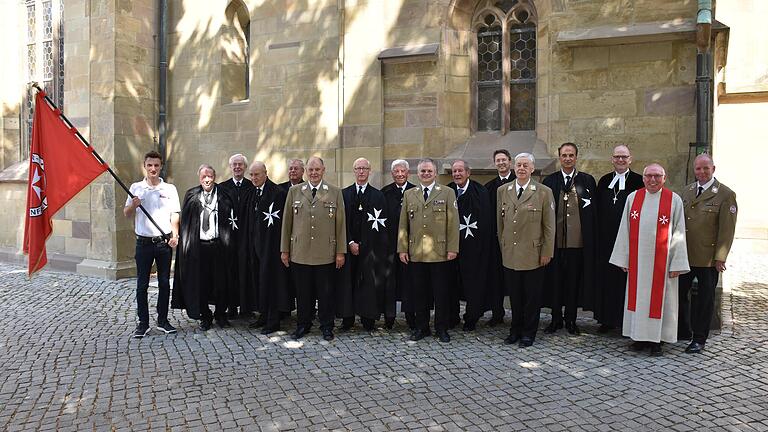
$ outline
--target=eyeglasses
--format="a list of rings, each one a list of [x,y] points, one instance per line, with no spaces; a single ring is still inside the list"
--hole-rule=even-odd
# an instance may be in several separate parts
[[[657,179],[662,178],[665,176],[662,174],[644,174],[644,177],[647,178],[652,178]]]
[[[371,169],[368,167],[357,167],[352,170],[357,171],[366,171]]]
[[[620,159],[625,160],[631,157],[627,155],[613,155],[612,157],[615,159]]]

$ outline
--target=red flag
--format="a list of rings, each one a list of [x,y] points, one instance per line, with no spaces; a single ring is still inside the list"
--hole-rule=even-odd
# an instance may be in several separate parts
[[[70,127],[60,118],[61,112],[45,102],[43,90],[36,93],[31,147],[30,152],[29,179],[27,198],[27,212],[25,220],[24,251],[29,257],[28,271],[30,276],[44,267],[47,263],[45,243],[52,232],[52,216],[80,191],[108,168],[95,157],[92,149],[76,136],[76,130]]]

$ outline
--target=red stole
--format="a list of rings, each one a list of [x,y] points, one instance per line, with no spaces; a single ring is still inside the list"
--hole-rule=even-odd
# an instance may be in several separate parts
[[[660,320],[666,282],[666,269],[669,250],[668,246],[669,230],[671,223],[672,191],[662,187],[657,219],[656,237],[653,273],[651,291],[649,318]],[[629,226],[630,245],[628,279],[628,310],[636,311],[638,268],[638,246],[640,223],[640,216],[647,190],[643,188],[637,191],[630,211]]]

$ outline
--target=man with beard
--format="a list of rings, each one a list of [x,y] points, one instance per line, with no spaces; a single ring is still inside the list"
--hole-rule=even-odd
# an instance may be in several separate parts
[[[281,234],[281,260],[284,265],[291,268],[292,279],[295,284],[297,307],[297,328],[293,335],[294,339],[300,339],[311,329],[314,305],[317,299],[319,321],[324,340],[333,340],[334,314],[334,287],[336,280],[336,271],[344,266],[347,247],[344,204],[341,189],[324,182],[325,167],[323,160],[318,157],[311,157],[307,162],[308,182],[290,187],[283,211],[284,218]]]
[[[680,276],[680,333],[687,337],[692,332],[692,340],[684,352],[693,354],[702,352],[706,343],[714,310],[715,292],[720,273],[726,271],[726,259],[733,241],[737,216],[736,194],[714,177],[715,168],[712,158],[707,154],[700,154],[694,161],[694,173],[697,181],[684,190],[682,197],[685,206],[687,251],[691,272]],[[699,282],[696,291],[690,291],[694,278]],[[688,292],[692,294],[689,302]]]
[[[631,193],[627,198],[610,263],[628,272],[626,297],[622,334],[634,340],[630,348],[637,351],[650,347],[651,356],[662,356],[662,342],[676,343],[678,328],[678,291],[679,275],[689,271],[685,234],[685,217],[682,199],[676,194],[663,186],[667,178],[664,169],[660,164],[650,164],[643,170],[643,180],[645,187]]]
[[[432,159],[424,159],[419,162],[417,169],[421,186],[405,192],[399,223],[398,250],[400,261],[408,265],[414,297],[415,316],[417,329],[412,332],[410,339],[415,342],[431,334],[429,325],[430,311],[430,299],[434,297],[435,315],[434,326],[439,340],[444,343],[451,342],[449,333],[451,306],[451,292],[448,277],[452,260],[457,257],[459,250],[459,224],[456,200],[453,190],[436,183],[437,165]]]
[[[253,281],[245,296],[241,296],[241,308],[248,304],[249,310],[258,310],[260,314],[258,320],[251,324],[251,328],[263,327],[260,334],[267,335],[279,330],[281,315],[289,313],[293,309],[294,297],[291,289],[288,285],[288,271],[280,260],[280,239],[285,202],[287,193],[283,189],[268,178],[267,167],[263,162],[254,161],[249,168],[249,176],[254,186],[244,198],[242,209],[242,229],[245,233],[242,237],[247,239],[239,251],[248,258],[249,280]]]
[[[374,330],[375,321],[384,313],[386,320],[394,321],[396,301],[394,295],[387,297],[384,275],[386,267],[387,236],[386,229],[387,219],[386,202],[383,193],[369,184],[370,162],[364,158],[359,158],[352,163],[356,180],[354,184],[344,189],[343,194],[346,217],[348,251],[344,274],[349,277],[339,288],[347,287],[351,288],[337,297],[337,315],[343,318],[342,329],[347,330],[353,326],[355,315],[359,316],[364,329],[369,332]]]
[[[580,304],[586,309],[592,310],[594,301],[594,292],[593,283],[595,259],[595,221],[593,200],[596,188],[595,180],[591,175],[575,170],[579,148],[573,143],[568,142],[561,145],[558,150],[561,170],[548,176],[542,182],[551,189],[555,200],[556,228],[555,255],[548,269],[546,286],[550,287],[548,299],[543,303],[551,305],[552,312],[552,322],[545,328],[544,333],[553,333],[562,328],[564,317],[566,330],[571,334],[577,335],[581,332],[576,324],[577,310]],[[566,310],[563,318],[563,306]]]
[[[535,166],[534,156],[529,153],[520,153],[515,158],[516,182],[500,187],[497,191],[497,206],[496,215],[499,232],[498,241],[501,247],[506,287],[509,293],[512,320],[509,335],[505,340],[506,345],[518,342],[521,348],[530,347],[534,342],[538,328],[541,304],[541,294],[545,273],[545,268],[554,254],[555,224],[554,200],[549,188],[531,179]]]
[[[233,200],[227,192],[215,183],[215,170],[209,165],[203,163],[198,170],[200,186],[189,189],[186,193],[182,204],[180,236],[173,282],[172,308],[186,309],[188,316],[201,321],[200,328],[204,331],[209,330],[214,317],[221,328],[231,326],[225,312],[231,281],[229,269],[232,240],[236,226]],[[213,315],[208,306],[211,301],[217,307]]]
[[[288,166],[288,172],[289,180],[278,185],[287,193],[291,186],[294,186],[303,183],[304,181],[303,177],[305,172],[304,163],[301,159],[290,159]]]
[[[448,184],[456,193],[458,206],[460,235],[459,240],[459,246],[461,253],[456,261],[458,274],[455,298],[452,302],[453,311],[450,318],[455,319],[459,312],[459,298],[466,300],[463,331],[473,331],[476,327],[477,322],[486,310],[486,283],[489,270],[489,259],[492,242],[494,224],[490,221],[493,216],[487,190],[482,184],[470,179],[471,169],[466,161],[460,159],[453,162],[452,167],[452,176],[454,181]]]
[[[239,294],[250,282],[244,275],[241,279],[241,274],[245,275],[248,270],[244,267],[246,259],[238,254],[240,238],[242,234],[240,230],[236,230],[232,239],[231,254],[235,259],[231,260],[231,265],[229,270],[233,287],[229,291],[232,295],[227,301],[228,310],[227,314],[230,319],[238,318]],[[242,199],[253,186],[251,181],[244,177],[248,164],[247,158],[243,155],[238,153],[233,155],[229,158],[229,166],[233,177],[219,184],[219,186],[227,191],[234,201],[236,216],[241,213],[240,205]],[[252,310],[240,307],[241,316],[248,317],[252,316]]]
[[[502,260],[501,253],[498,242],[492,241],[490,252],[490,259],[491,263],[488,276],[487,303],[492,312],[492,317],[486,324],[491,327],[502,323],[505,314],[504,303],[505,292]],[[495,212],[497,201],[497,191],[499,187],[512,181],[516,178],[512,168],[513,164],[510,153],[505,149],[500,149],[493,152],[493,160],[497,170],[497,176],[485,184],[489,196],[490,204],[490,208]],[[492,216],[491,221],[493,225],[493,235],[497,237],[498,233],[496,225],[496,218]]]
[[[597,224],[597,268],[601,277],[595,280],[595,287],[599,290],[596,297],[595,319],[600,323],[599,332],[603,334],[620,327],[623,321],[624,297],[626,286],[626,273],[608,262],[613,250],[625,203],[628,195],[643,186],[642,176],[630,170],[632,158],[629,148],[623,144],[613,148],[612,161],[615,171],[603,176],[598,182],[595,197]]]
[[[408,161],[399,158],[391,163],[391,174],[393,182],[381,188],[386,200],[387,214],[387,224],[386,229],[388,237],[387,242],[387,273],[385,277],[387,286],[386,291],[388,297],[394,296],[401,301],[401,308],[405,315],[407,324],[412,332],[415,328],[415,318],[410,294],[411,290],[407,289],[408,279],[406,271],[408,267],[400,261],[397,252],[397,240],[400,215],[404,192],[416,186],[408,181],[409,167]],[[385,328],[390,329],[394,326],[394,318],[386,317],[385,322]]]

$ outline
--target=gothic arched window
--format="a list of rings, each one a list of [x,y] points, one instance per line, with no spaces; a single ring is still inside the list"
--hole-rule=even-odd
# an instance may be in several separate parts
[[[222,103],[230,103],[249,99],[250,89],[250,71],[249,67],[250,57],[250,16],[247,8],[241,0],[234,0],[226,7],[225,14],[227,23],[222,30],[222,44],[223,52],[221,64],[222,94]]]
[[[472,56],[473,61],[474,119],[473,123],[477,131],[515,131],[534,130],[536,122],[536,29],[537,16],[535,8],[531,0],[482,0],[477,7],[473,20],[473,29],[474,33]]]

